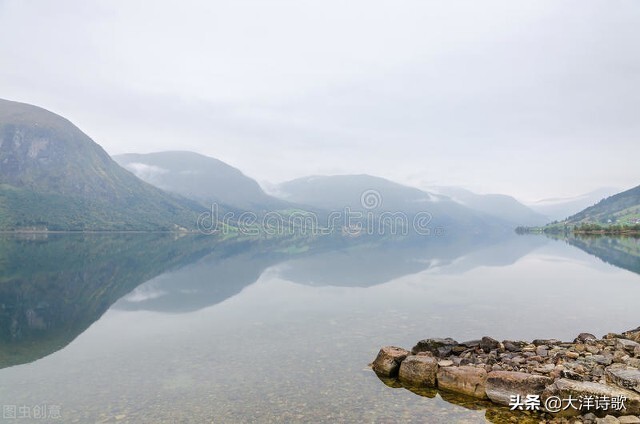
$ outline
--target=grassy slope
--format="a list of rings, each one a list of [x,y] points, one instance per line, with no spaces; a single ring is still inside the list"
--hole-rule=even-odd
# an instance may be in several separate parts
[[[595,205],[588,208],[570,217],[566,220],[566,224],[570,225],[587,224],[599,224],[603,225],[612,224],[628,225],[637,223],[634,221],[640,218],[640,186],[639,186],[605,199]]]
[[[102,148],[66,119],[38,107],[4,100],[0,100],[0,230],[35,227],[45,227],[51,230],[175,230],[181,227],[189,229],[195,228],[197,217],[202,208],[194,202],[166,193],[142,181],[115,163]]]

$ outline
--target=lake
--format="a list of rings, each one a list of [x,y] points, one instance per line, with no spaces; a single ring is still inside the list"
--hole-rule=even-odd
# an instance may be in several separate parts
[[[217,240],[211,237],[151,234],[81,235],[47,235],[2,236],[0,243],[0,401],[4,413],[23,414],[23,418],[6,417],[5,422],[116,422],[149,423],[252,422],[374,422],[487,423],[485,405],[460,405],[435,392],[421,397],[407,390],[386,386],[368,367],[382,345],[409,347],[427,337],[451,337],[460,341],[488,336],[500,339],[556,338],[571,341],[580,331],[602,335],[640,326],[640,242],[636,239],[595,238],[555,240],[541,236],[498,236],[490,240],[427,237],[423,240]],[[53,414],[48,419],[35,416],[39,408]]]

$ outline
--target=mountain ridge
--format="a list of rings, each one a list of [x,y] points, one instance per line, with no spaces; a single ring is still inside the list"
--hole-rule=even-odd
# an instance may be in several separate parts
[[[103,148],[66,118],[34,105],[0,99],[0,230],[11,230],[100,231],[159,230],[166,231],[194,229],[199,211],[203,209],[187,199],[172,195],[142,181],[113,161]]]
[[[282,198],[297,203],[334,211],[343,211],[347,208],[352,211],[378,214],[403,212],[410,218],[419,214],[428,214],[432,218],[429,225],[447,230],[452,233],[477,234],[500,230],[510,227],[505,221],[471,209],[447,197],[408,186],[379,177],[366,174],[322,176],[318,175],[300,178],[282,183],[277,186],[277,191]]]
[[[436,192],[447,196],[471,208],[505,220],[517,226],[526,225],[543,225],[549,221],[548,217],[538,213],[515,198],[509,195],[503,194],[479,194],[463,188],[454,186],[436,186],[431,189]]]
[[[206,207],[210,207],[215,203],[227,205],[234,208],[245,210],[269,210],[284,209],[292,207],[289,203],[268,195],[255,180],[247,176],[240,170],[218,159],[195,152],[177,150],[148,153],[130,153],[112,156],[114,160],[141,179],[163,190],[189,198]]]
[[[634,225],[640,223],[640,185],[608,197],[593,205],[567,218],[564,222],[568,224],[611,224]]]

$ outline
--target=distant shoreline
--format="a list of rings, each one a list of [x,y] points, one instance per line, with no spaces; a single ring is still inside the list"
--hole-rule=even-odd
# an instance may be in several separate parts
[[[573,232],[574,234],[591,235],[640,235],[640,230],[632,229],[634,230],[625,230],[621,231],[609,230],[574,230]]]
[[[597,224],[587,224],[580,226],[568,226],[552,225],[554,224],[543,227],[516,227],[515,232],[519,234],[563,234],[586,235],[617,236],[640,236],[640,225],[635,225],[615,226],[604,227]]]
[[[153,230],[0,230],[0,234],[143,234],[161,233],[164,234],[203,234],[198,230],[189,231]]]

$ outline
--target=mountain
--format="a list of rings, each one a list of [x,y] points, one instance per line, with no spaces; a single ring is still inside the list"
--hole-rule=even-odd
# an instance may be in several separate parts
[[[333,176],[312,176],[297,179],[277,185],[277,194],[284,200],[342,213],[347,209],[354,212],[379,214],[400,212],[406,214],[410,221],[421,213],[433,217],[428,226],[435,228],[441,227],[448,232],[469,233],[475,234],[507,227],[507,222],[477,211],[472,210],[447,197],[406,186],[378,177],[367,175],[337,175]]]
[[[328,210],[341,210],[347,207],[357,211],[368,210],[415,212],[422,211],[428,206],[442,202],[449,204],[454,203],[447,197],[425,192],[416,188],[406,186],[378,177],[363,174],[355,175],[314,176],[303,177],[276,185],[276,194],[283,199]],[[456,205],[457,209],[461,210],[466,208]]]
[[[174,230],[195,227],[198,214],[203,208],[191,201],[171,195],[142,181],[113,161],[101,147],[68,120],[44,109],[32,105],[0,99],[0,230],[22,229],[57,230]]]
[[[595,204],[601,200],[614,194],[620,191],[619,189],[604,187],[578,196],[567,198],[555,198],[545,199],[534,202],[526,203],[527,206],[536,212],[548,217],[550,221],[563,220],[572,215],[590,206]]]
[[[195,200],[207,208],[216,203],[244,210],[269,210],[286,209],[292,206],[287,203],[265,193],[256,181],[245,175],[239,170],[217,159],[192,152],[182,151],[166,151],[146,154],[129,154],[117,155],[113,157],[119,164],[132,172],[141,179],[159,188]]]
[[[640,186],[636,187],[609,197],[571,216],[565,220],[565,223],[570,225],[581,224],[636,224],[640,223]]]
[[[547,217],[535,211],[521,203],[511,196],[500,194],[477,194],[463,188],[450,186],[440,186],[438,187],[433,187],[433,191],[447,196],[470,208],[502,219],[516,226],[522,225],[531,226],[542,225],[550,221]]]

